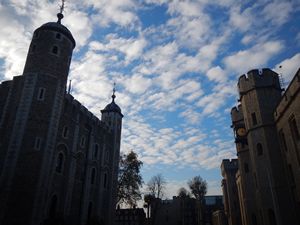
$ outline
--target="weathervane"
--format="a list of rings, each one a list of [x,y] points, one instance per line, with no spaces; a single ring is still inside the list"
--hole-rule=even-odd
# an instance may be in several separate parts
[[[64,10],[65,6],[65,0],[62,0],[62,4],[60,6],[60,13],[62,14]]]
[[[63,17],[63,13],[65,8],[65,1],[67,0],[61,0],[62,2],[61,6],[60,4],[59,7],[60,9],[58,14],[57,15],[58,19],[57,23],[59,23],[60,25],[62,18],[63,20],[64,15]]]
[[[114,84],[113,90],[113,94],[112,96],[113,102],[116,96],[115,95],[116,88],[115,90],[116,85],[115,81],[114,83],[113,86]]]

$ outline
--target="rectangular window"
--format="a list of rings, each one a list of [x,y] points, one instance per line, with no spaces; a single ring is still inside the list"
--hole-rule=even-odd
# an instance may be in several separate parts
[[[288,167],[289,171],[290,179],[292,185],[295,185],[295,180],[292,167],[289,163]]]
[[[107,174],[105,172],[104,177],[104,183],[103,184],[104,188],[107,188]]]
[[[300,137],[296,121],[294,115],[292,115],[289,119],[288,123],[289,123],[290,130],[292,134],[293,144],[294,144],[295,152],[298,162],[299,166],[300,164],[300,157],[299,152],[300,154],[298,147],[298,145],[297,145],[300,140]]]
[[[62,134],[63,138],[67,138],[68,136],[68,128],[66,125],[63,129],[63,130]]]
[[[254,113],[251,114],[252,119],[252,123],[253,125],[257,125],[257,121],[256,114]]]
[[[289,124],[292,134],[294,141],[299,141],[300,139],[299,131],[297,125],[296,121],[294,116],[292,116],[289,120]]]
[[[85,137],[83,136],[81,137],[80,146],[83,147],[85,146]]]
[[[288,151],[287,145],[286,142],[285,135],[282,129],[279,131],[279,137],[282,149],[286,152]]]
[[[45,96],[46,89],[44,88],[39,88],[37,99],[37,100],[42,101],[44,100]]]
[[[34,147],[35,150],[40,150],[41,146],[41,138],[40,137],[37,137],[35,138]]]

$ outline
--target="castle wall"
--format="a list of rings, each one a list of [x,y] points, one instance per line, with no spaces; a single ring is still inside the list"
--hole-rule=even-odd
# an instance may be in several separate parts
[[[255,224],[251,216],[256,217],[257,213],[256,207],[254,187],[252,171],[252,165],[251,165],[249,149],[247,137],[247,130],[245,129],[245,125],[244,118],[242,110],[242,106],[240,103],[238,106],[231,109],[232,128],[234,129],[236,147],[238,159],[238,171],[236,175],[236,179],[238,190],[239,199],[241,212],[241,219],[243,225],[248,225]],[[238,131],[241,128],[246,130],[244,136],[239,136]]]
[[[299,215],[300,211],[300,173],[299,169],[300,161],[300,136],[298,135],[300,132],[300,70],[298,70],[290,84],[284,94],[274,113],[274,116],[276,123],[281,150],[283,158],[286,163],[285,168],[291,190],[297,206],[297,211]]]
[[[252,70],[246,75],[241,76],[238,83],[241,104],[247,131],[247,137],[249,148],[250,158],[255,189],[256,197],[256,205],[259,216],[256,217],[259,224],[274,224],[277,220],[277,224],[293,224],[295,221],[295,215],[293,210],[287,210],[288,205],[293,205],[289,190],[287,187],[287,181],[284,172],[284,167],[277,137],[276,127],[273,117],[273,113],[277,105],[281,98],[281,90],[278,77],[276,73],[268,69],[263,69],[262,71],[256,70]]]
[[[224,198],[225,204],[224,202],[225,210],[225,215],[227,216],[228,222],[229,225],[237,225],[241,223],[240,212],[239,202],[238,195],[238,190],[236,182],[236,175],[238,168],[238,163],[237,159],[231,159],[233,160],[225,159],[222,162],[221,167],[222,175],[224,179],[222,183],[223,187],[223,195],[227,197]]]

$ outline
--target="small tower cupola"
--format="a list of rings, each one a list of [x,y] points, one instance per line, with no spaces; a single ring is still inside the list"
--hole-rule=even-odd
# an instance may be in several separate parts
[[[116,95],[115,94],[115,85],[114,83],[113,93],[111,97],[112,97],[112,102],[106,106],[103,110],[101,110],[102,115],[101,120],[107,124],[110,128],[118,133],[120,132],[121,128],[122,121],[123,115],[121,111],[121,109],[115,102]]]
[[[64,6],[62,4],[60,11],[57,15],[57,22],[49,22],[44,24],[38,28],[34,31],[32,40],[29,49],[23,73],[25,75],[29,73],[33,73],[46,74],[53,76],[66,82],[69,71],[70,64],[72,56],[73,49],[75,48],[76,43],[70,31],[65,26],[60,23],[64,16],[62,14]]]
[[[112,97],[111,95],[112,99],[112,102],[105,107],[104,110],[101,110],[102,114],[104,112],[114,112],[119,113],[123,118],[122,112],[121,114],[121,109],[115,102],[116,95],[115,94],[115,88],[114,86]]]

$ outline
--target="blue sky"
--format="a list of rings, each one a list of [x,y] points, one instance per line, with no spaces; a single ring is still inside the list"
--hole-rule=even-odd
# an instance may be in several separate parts
[[[166,197],[171,197],[194,176],[200,175],[208,181],[208,194],[220,194],[220,166],[222,158],[234,158],[236,154],[232,132],[230,126],[230,109],[235,105],[238,98],[236,87],[238,77],[251,69],[268,67],[283,75],[285,83],[289,82],[300,65],[300,2],[296,0],[262,0],[258,1],[236,0],[104,0],[66,1],[65,19],[61,22],[70,29],[77,43],[74,53],[69,77],[73,82],[72,94],[96,115],[100,116],[100,111],[109,103],[114,81],[117,85],[116,101],[120,106],[124,115],[121,151],[127,152],[133,149],[144,163],[142,173],[146,183],[151,176],[161,173],[167,180]],[[31,0],[1,0],[0,5],[0,81],[6,80],[22,73],[27,51],[34,29],[49,21],[56,21],[59,1]]]

